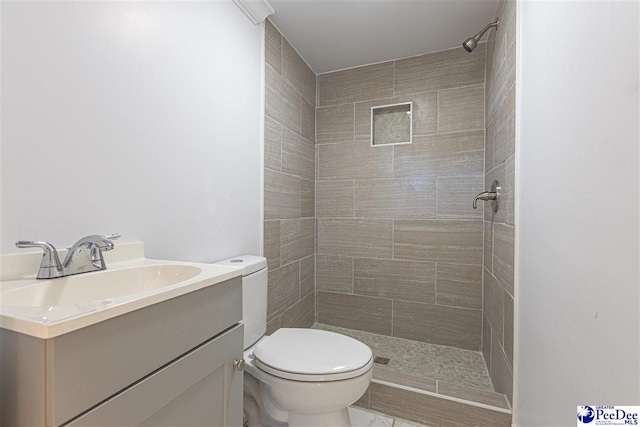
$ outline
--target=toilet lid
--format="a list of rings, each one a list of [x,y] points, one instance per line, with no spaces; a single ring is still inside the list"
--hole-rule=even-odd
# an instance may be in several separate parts
[[[273,370],[295,374],[324,376],[345,373],[354,371],[358,374],[364,368],[371,365],[372,351],[368,346],[355,339],[339,334],[323,330],[283,328],[262,340],[255,346],[253,354],[258,364],[267,367],[269,372],[276,374]],[[337,375],[341,377],[349,377],[352,375]]]

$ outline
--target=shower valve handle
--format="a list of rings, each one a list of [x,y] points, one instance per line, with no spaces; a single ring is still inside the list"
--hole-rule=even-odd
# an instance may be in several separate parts
[[[477,200],[487,201],[491,201],[492,207],[493,212],[497,212],[498,208],[498,202],[501,186],[500,188],[497,180],[493,180],[491,191],[486,191],[479,194],[473,199],[473,209],[477,209]]]
[[[473,201],[473,208],[477,210],[477,201],[479,200],[486,201],[490,201],[496,200],[497,196],[497,194],[498,193],[485,191],[481,193],[476,196],[475,197]]]

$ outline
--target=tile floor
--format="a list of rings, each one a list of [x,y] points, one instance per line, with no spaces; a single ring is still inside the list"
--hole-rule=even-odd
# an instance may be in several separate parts
[[[423,425],[399,419],[395,419],[379,413],[368,411],[359,408],[349,407],[349,413],[352,427],[427,427]]]
[[[374,334],[316,323],[313,328],[337,332],[355,338],[368,345],[375,355],[391,359],[387,365],[375,365],[376,370],[382,375],[386,373],[401,376],[423,379],[427,381],[437,380],[481,390],[493,392],[494,390],[481,352],[472,351],[398,338]]]

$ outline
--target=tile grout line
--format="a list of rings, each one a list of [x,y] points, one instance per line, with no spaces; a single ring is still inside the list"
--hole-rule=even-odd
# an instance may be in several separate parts
[[[395,219],[391,219],[392,221],[392,236],[391,243],[392,255],[392,259],[396,259],[395,254]]]
[[[351,294],[355,295],[355,259],[354,257],[350,257],[351,259],[352,272],[351,279]]]
[[[434,303],[435,305],[439,305],[438,302],[438,262],[436,262],[435,265],[434,294]]]
[[[395,59],[393,62],[393,86],[392,84],[393,97],[396,97],[396,65],[397,61]]]

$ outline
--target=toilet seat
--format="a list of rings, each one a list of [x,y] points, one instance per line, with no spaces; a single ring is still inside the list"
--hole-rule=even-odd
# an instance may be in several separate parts
[[[335,381],[354,378],[367,373],[371,368],[373,361],[371,349],[361,342],[349,337],[328,331],[309,329],[281,328],[270,336],[262,339],[253,349],[253,355],[256,367],[265,372],[281,378],[297,381],[314,382]]]

